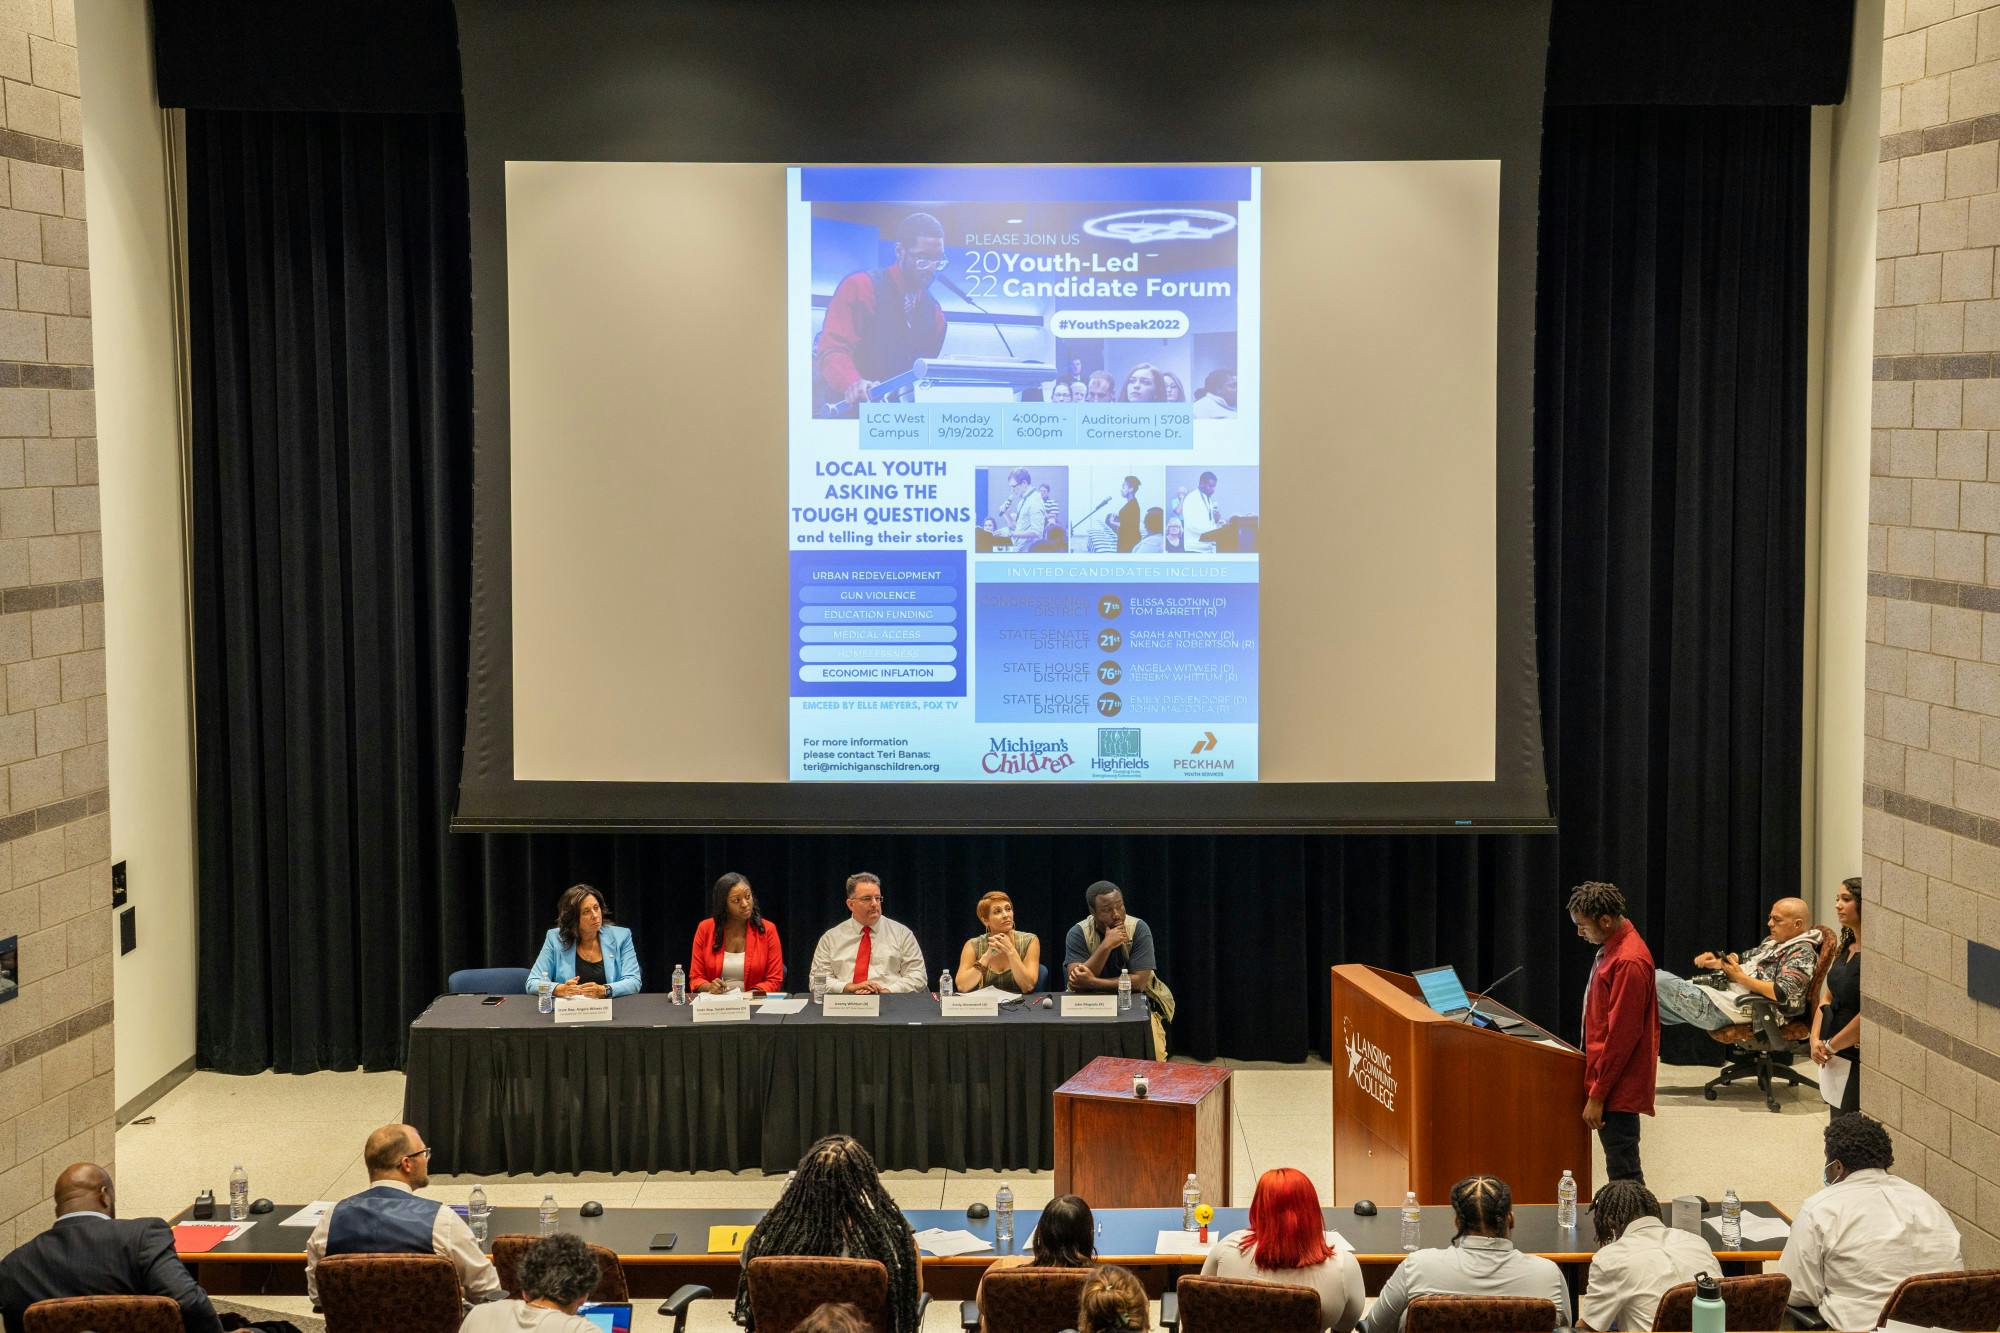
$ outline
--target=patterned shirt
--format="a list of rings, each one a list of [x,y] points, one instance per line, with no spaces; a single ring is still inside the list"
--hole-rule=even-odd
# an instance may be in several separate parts
[[[1739,966],[1754,979],[1774,984],[1777,1006],[1788,1016],[1799,1016],[1804,1010],[1807,991],[1817,967],[1822,938],[1818,928],[1810,928],[1787,941],[1780,942],[1767,935],[1754,949],[1739,957]],[[1741,1021],[1748,1021],[1742,1005],[1743,998],[1751,993],[1739,985],[1733,985],[1726,990],[1711,990],[1710,997],[1717,1007]]]

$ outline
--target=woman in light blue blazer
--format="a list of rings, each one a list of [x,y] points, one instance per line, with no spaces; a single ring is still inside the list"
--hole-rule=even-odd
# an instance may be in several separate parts
[[[642,978],[630,929],[611,924],[599,892],[587,884],[576,884],[566,890],[557,903],[558,925],[547,932],[541,952],[529,975],[525,989],[532,994],[551,986],[556,996],[614,997],[634,994],[642,988]]]

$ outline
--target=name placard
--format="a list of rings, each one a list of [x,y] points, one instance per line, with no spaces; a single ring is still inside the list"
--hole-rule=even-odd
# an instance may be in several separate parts
[[[712,997],[699,998],[692,1004],[692,1021],[697,1024],[729,1022],[748,1022],[751,1017],[751,1004],[745,992],[734,992]]]
[[[1061,1017],[1117,1018],[1118,1013],[1118,996],[1114,994],[1090,995],[1065,993],[1061,998]]]
[[[579,997],[557,997],[554,1001],[554,1023],[559,1024],[607,1022],[613,1018],[613,1001],[608,997],[601,998]]]
[[[876,994],[827,994],[824,999],[822,1009],[825,1017],[880,1017],[880,996]]]
[[[999,1005],[999,994],[989,987],[975,992],[941,997],[941,1017],[961,1017],[992,1018],[997,1016]]]

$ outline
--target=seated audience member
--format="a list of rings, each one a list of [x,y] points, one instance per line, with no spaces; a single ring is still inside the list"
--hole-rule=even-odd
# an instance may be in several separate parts
[[[874,1333],[873,1327],[859,1308],[850,1302],[824,1302],[794,1327],[794,1333]]]
[[[847,993],[919,993],[929,989],[922,953],[914,934],[905,926],[883,915],[883,889],[877,876],[865,871],[850,875],[845,886],[845,902],[851,917],[825,932],[818,941],[811,961],[811,974],[825,975],[830,988]]]
[[[1693,959],[1695,968],[1720,974],[1721,985],[1698,984],[1661,969],[1655,973],[1661,1023],[1685,1022],[1710,1031],[1751,1021],[1742,1001],[1751,994],[1773,1000],[1789,1019],[1803,1015],[1808,989],[1817,966],[1821,939],[1819,929],[1808,926],[1806,903],[1793,896],[1774,902],[1767,921],[1769,933],[1756,947],[1744,955],[1703,952]]]
[[[1227,418],[1236,416],[1237,376],[1234,370],[1218,369],[1210,372],[1204,380],[1202,390],[1192,406],[1191,415],[1202,418]]]
[[[1791,1278],[1791,1305],[1812,1310],[1832,1329],[1874,1329],[1890,1295],[1904,1278],[1964,1268],[1960,1236],[1947,1211],[1921,1188],[1890,1173],[1894,1153],[1888,1133],[1879,1123],[1859,1112],[1835,1116],[1824,1130],[1824,1187],[1802,1205],[1774,1270]]]
[[[1160,374],[1161,390],[1161,401],[1165,402],[1178,403],[1186,401],[1185,389],[1181,380],[1172,372],[1162,370]]]
[[[1065,1195],[1057,1198],[1044,1208],[1034,1230],[1032,1253],[1004,1255],[997,1258],[985,1269],[986,1273],[1018,1267],[1090,1268],[1096,1265],[1096,1226],[1094,1216],[1087,1203],[1077,1195]],[[977,1299],[983,1311],[985,1274],[981,1276]]]
[[[720,876],[712,890],[711,917],[703,921],[694,938],[688,977],[692,990],[713,993],[737,989],[767,993],[783,990],[784,970],[782,948],[775,924],[763,920],[749,882],[742,874],[731,872]]]
[[[363,1150],[371,1187],[338,1203],[322,1217],[305,1244],[307,1293],[317,1305],[317,1266],[324,1257],[352,1254],[400,1253],[441,1255],[453,1262],[465,1300],[475,1303],[504,1297],[495,1268],[474,1238],[466,1221],[450,1208],[414,1193],[429,1183],[427,1167],[430,1150],[412,1126],[391,1123],[371,1133]]]
[[[1327,1245],[1320,1201],[1309,1176],[1290,1167],[1265,1171],[1258,1181],[1249,1212],[1249,1227],[1224,1238],[1213,1247],[1202,1268],[1203,1276],[1281,1283],[1315,1289],[1320,1300],[1320,1325],[1337,1333],[1346,1333],[1360,1321],[1366,1301],[1361,1269],[1354,1255]]]
[[[1064,963],[1067,989],[1078,992],[1116,992],[1121,972],[1129,971],[1133,995],[1150,1008],[1156,1059],[1166,1060],[1165,1023],[1173,1020],[1175,1002],[1171,991],[1158,975],[1154,939],[1146,922],[1126,914],[1121,889],[1110,881],[1097,881],[1086,890],[1087,917],[1070,928],[1065,940]]]
[[[1075,1330],[1079,1333],[1145,1333],[1150,1329],[1150,1305],[1144,1287],[1130,1271],[1118,1265],[1107,1265],[1097,1270],[1086,1284],[1081,1298]]]
[[[1365,1333],[1394,1333],[1401,1328],[1409,1303],[1419,1296],[1544,1297],[1555,1304],[1557,1329],[1571,1325],[1568,1285],[1559,1267],[1548,1259],[1518,1252],[1510,1238],[1515,1224],[1509,1185],[1495,1177],[1481,1175],[1459,1180],[1450,1194],[1458,1229],[1451,1247],[1419,1250],[1407,1256],[1391,1275],[1360,1325]]]
[[[974,908],[985,932],[965,941],[954,980],[957,990],[966,992],[989,986],[1024,995],[1035,990],[1039,973],[1039,940],[1033,933],[1014,930],[1014,907],[1008,894],[997,890],[983,895]]]
[[[1700,1235],[1665,1226],[1656,1197],[1640,1182],[1628,1179],[1611,1181],[1598,1190],[1590,1205],[1599,1248],[1589,1268],[1588,1285],[1579,1306],[1577,1329],[1649,1332],[1662,1295],[1671,1288],[1694,1280],[1699,1273],[1720,1274],[1719,1262]]]
[[[1070,381],[1066,379],[1059,379],[1052,384],[1047,395],[1047,401],[1053,403],[1070,403],[1073,398]]]
[[[588,884],[577,884],[564,891],[557,904],[558,924],[547,932],[544,944],[526,982],[526,993],[536,994],[546,987],[559,997],[582,996],[596,998],[621,997],[639,992],[643,981],[630,929],[612,924],[602,895]]]
[[[578,1311],[596,1288],[600,1277],[599,1262],[584,1240],[570,1233],[556,1233],[532,1240],[522,1258],[519,1277],[524,1298],[486,1303],[469,1313],[460,1327],[460,1333],[599,1333],[595,1326],[578,1316]]]
[[[1107,403],[1115,401],[1116,397],[1113,377],[1107,370],[1096,370],[1087,377],[1084,401],[1091,403]]]
[[[1181,517],[1177,514],[1166,522],[1163,540],[1163,552],[1179,554],[1186,552],[1185,533],[1185,526]]]
[[[1141,553],[1162,553],[1165,547],[1163,510],[1156,506],[1146,509],[1143,520],[1144,536],[1138,540],[1133,549]]]
[[[177,1302],[186,1333],[220,1333],[221,1329],[252,1327],[296,1332],[288,1322],[248,1325],[234,1315],[227,1324],[219,1318],[208,1297],[178,1257],[170,1227],[160,1218],[116,1219],[114,1185],[109,1173],[97,1165],[79,1162],[64,1169],[54,1184],[54,1220],[50,1228],[18,1245],[0,1261],[0,1316],[8,1333],[22,1333],[26,1308],[40,1301],[87,1296],[136,1295],[162,1296]]]
[[[817,1256],[874,1259],[886,1267],[892,1326],[880,1333],[917,1333],[920,1260],[914,1236],[900,1207],[882,1185],[872,1157],[858,1141],[843,1134],[818,1139],[807,1151],[776,1204],[764,1216],[744,1243],[735,1317],[745,1328],[752,1328],[747,1266],[753,1258],[769,1256]]]

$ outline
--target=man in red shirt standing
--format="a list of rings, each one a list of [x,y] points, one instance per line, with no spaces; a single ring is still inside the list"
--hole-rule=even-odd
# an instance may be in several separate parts
[[[898,227],[895,244],[896,262],[886,268],[849,274],[840,282],[829,302],[815,350],[815,369],[827,392],[851,406],[860,403],[878,382],[910,371],[917,359],[937,356],[946,334],[946,317],[928,288],[947,263],[943,227],[935,216],[920,212],[908,215]]]
[[[1575,888],[1566,907],[1580,937],[1599,947],[1587,986],[1583,1018],[1586,1094],[1582,1117],[1599,1134],[1609,1179],[1642,1181],[1639,1114],[1654,1115],[1659,1041],[1659,1019],[1654,964],[1649,950],[1628,918],[1624,894],[1613,884],[1591,881]]]

